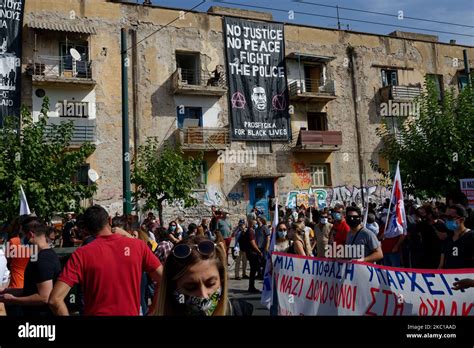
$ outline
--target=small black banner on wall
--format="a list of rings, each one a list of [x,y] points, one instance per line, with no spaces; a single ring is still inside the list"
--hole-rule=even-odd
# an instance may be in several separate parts
[[[22,29],[24,5],[25,0],[2,0],[0,3],[0,127],[3,126],[3,121],[6,116],[19,116],[21,107],[21,65],[22,43],[21,35]]]
[[[289,93],[287,83],[285,57],[284,24],[248,21],[244,20],[224,17],[227,70],[229,89],[229,104],[232,129],[232,139],[237,140],[262,141],[286,141],[290,139]]]

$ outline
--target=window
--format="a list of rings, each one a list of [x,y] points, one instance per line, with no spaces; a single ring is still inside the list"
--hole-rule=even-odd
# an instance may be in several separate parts
[[[181,70],[181,82],[186,83],[192,85],[200,85],[200,64],[199,53],[180,52],[176,52],[176,60],[177,68]]]
[[[436,88],[438,95],[438,100],[441,101],[443,100],[444,96],[444,92],[443,75],[429,74],[427,74],[427,78],[435,83]]]
[[[177,106],[177,112],[178,128],[181,129],[191,127],[202,127],[202,107],[191,107]]]
[[[198,177],[196,179],[197,188],[200,189],[205,189],[207,184],[207,163],[206,161],[202,161],[200,168],[200,173]]]
[[[382,69],[381,71],[382,75],[382,85],[383,87],[388,86],[397,86],[398,84],[398,75],[397,70],[386,69]]]
[[[67,42],[69,43],[61,43],[60,46],[61,64],[60,71],[62,75],[68,77],[91,78],[89,69],[88,60],[89,51],[87,42],[75,43]],[[77,50],[81,56],[81,60],[79,61],[74,60],[70,52],[71,48]]]
[[[462,91],[468,84],[469,80],[467,75],[463,74],[458,74],[458,85],[459,91]]]
[[[88,172],[90,168],[90,164],[84,164],[78,169],[72,181],[77,184],[88,186],[90,185],[90,182]]]
[[[325,113],[313,112],[308,112],[307,115],[308,126],[308,130],[321,131],[326,131],[328,130],[327,119],[327,114]]]
[[[311,166],[311,170],[312,186],[319,187],[323,187],[330,186],[330,179],[329,181],[330,175],[330,168],[329,164],[316,164]]]

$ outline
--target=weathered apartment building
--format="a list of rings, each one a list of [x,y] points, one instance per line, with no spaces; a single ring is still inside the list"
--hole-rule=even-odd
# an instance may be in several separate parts
[[[386,168],[388,164],[378,154],[381,145],[375,129],[382,124],[381,103],[409,102],[420,93],[426,75],[431,75],[442,89],[451,85],[458,90],[465,83],[463,50],[467,49],[469,57],[474,57],[474,48],[450,43],[440,43],[436,36],[399,32],[382,35],[312,27],[288,23],[284,24],[285,55],[290,102],[292,142],[255,142],[233,141],[230,132],[228,87],[224,75],[226,57],[223,20],[225,16],[272,22],[272,14],[217,7],[212,7],[204,13],[102,0],[35,0],[26,2],[23,36],[23,57],[22,102],[32,108],[35,118],[39,114],[43,96],[50,98],[50,123],[72,118],[75,124],[74,145],[88,140],[96,143],[97,148],[84,167],[82,179],[87,181],[87,168],[96,169],[100,177],[94,202],[105,205],[112,213],[122,209],[122,182],[120,36],[121,28],[129,28],[129,60],[130,122],[132,152],[150,136],[179,145],[189,157],[203,151],[204,159],[197,194],[202,204],[186,213],[191,217],[203,216],[211,204],[226,208],[236,217],[256,205],[268,210],[269,197],[276,196],[281,204],[310,204],[329,205],[337,201],[360,201],[362,189],[375,202],[389,195],[388,184],[370,167],[370,160]],[[250,150],[257,153],[257,162],[248,157],[246,163],[239,163],[239,157],[228,157],[226,163],[222,163],[223,150]],[[169,206],[168,212],[176,217],[181,209],[179,205]],[[72,47],[82,55],[80,60],[73,59],[69,53]],[[395,131],[401,119],[392,117],[390,123]]]

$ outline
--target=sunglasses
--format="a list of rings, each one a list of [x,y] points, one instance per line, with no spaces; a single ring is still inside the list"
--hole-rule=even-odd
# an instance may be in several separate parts
[[[175,257],[179,259],[183,259],[190,256],[193,249],[196,249],[201,255],[208,256],[215,252],[216,244],[211,241],[207,240],[201,242],[197,244],[192,245],[182,244],[175,246],[172,252]]]

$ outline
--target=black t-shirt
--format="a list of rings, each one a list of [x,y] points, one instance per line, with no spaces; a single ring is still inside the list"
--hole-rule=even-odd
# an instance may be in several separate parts
[[[23,296],[29,296],[38,293],[37,284],[50,280],[53,280],[53,285],[61,271],[61,266],[59,258],[53,249],[44,249],[39,251],[37,260],[30,260],[25,270],[24,281]],[[44,305],[45,306],[23,306],[24,315],[35,316],[52,314],[48,306]]]
[[[66,222],[63,229],[62,234],[63,243],[63,247],[72,247],[74,246],[74,242],[72,240],[72,228],[74,227],[74,223],[71,219],[71,221]]]
[[[447,232],[447,229],[443,223],[438,221],[432,225],[426,222],[420,222],[417,226],[421,237],[422,247],[422,257],[421,261],[422,263],[421,268],[434,269],[439,267],[440,258],[442,249],[443,242],[438,238],[437,232]]]
[[[239,242],[240,250],[247,253],[256,253],[253,248],[250,241],[255,240],[255,234],[252,228],[248,228],[246,232],[241,234],[241,235],[238,242]]]
[[[445,263],[444,268],[449,269],[474,268],[474,231],[468,229],[460,238],[453,242],[452,236],[448,236],[445,242],[444,246],[443,251],[445,258]]]

